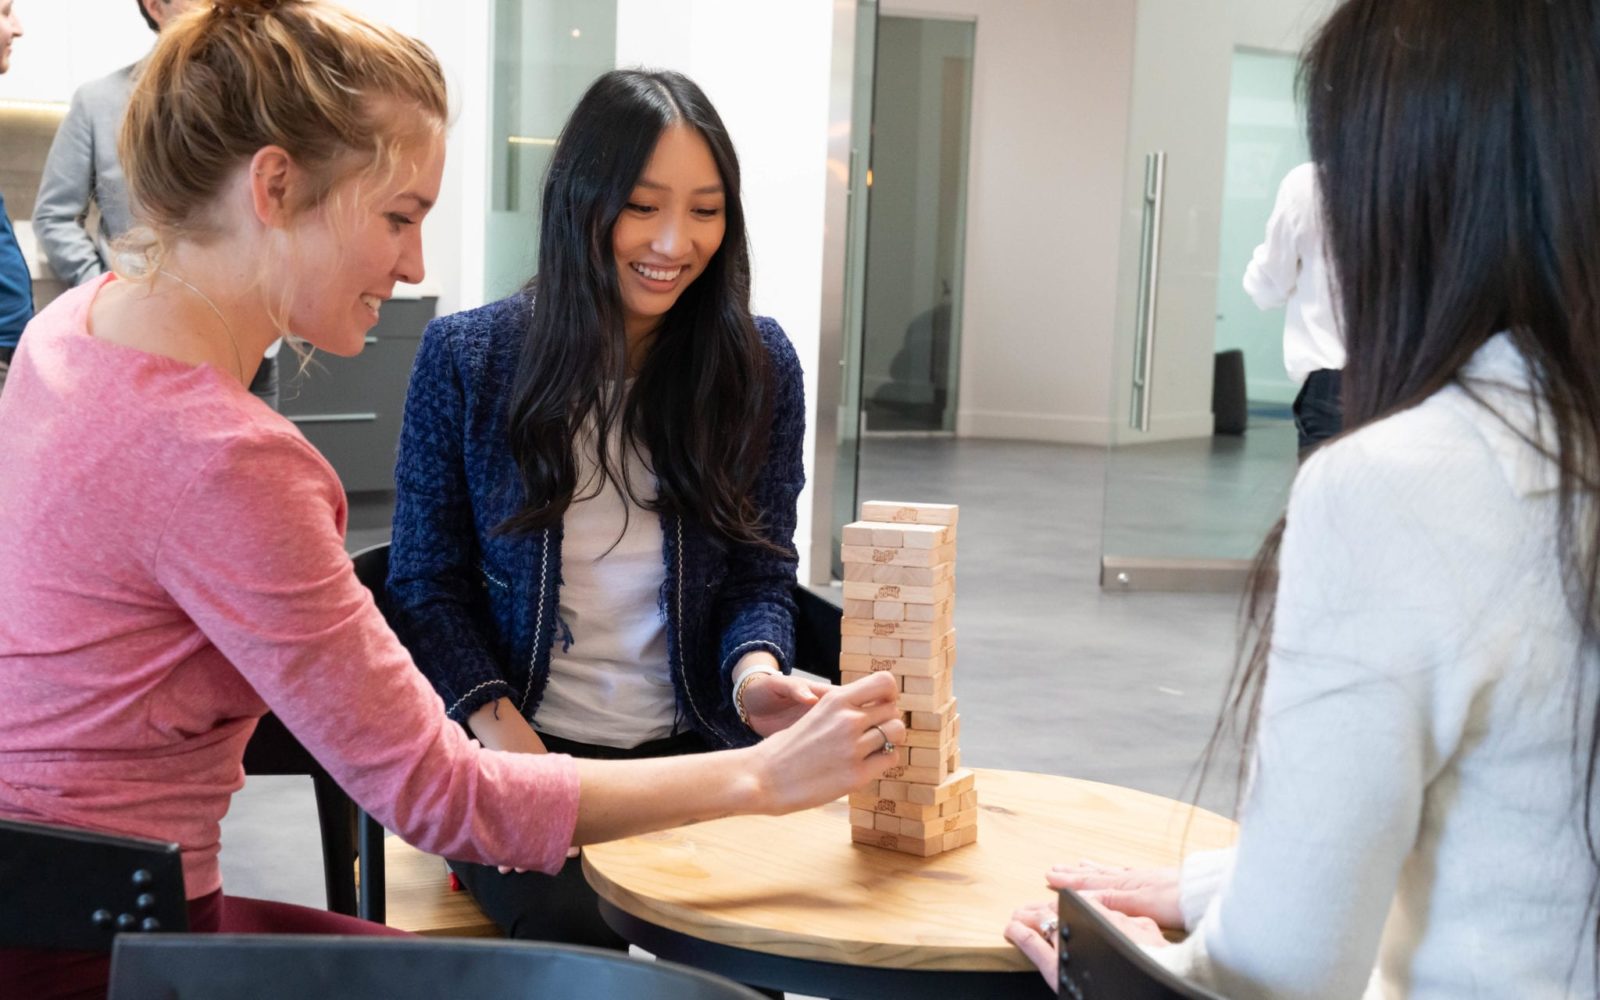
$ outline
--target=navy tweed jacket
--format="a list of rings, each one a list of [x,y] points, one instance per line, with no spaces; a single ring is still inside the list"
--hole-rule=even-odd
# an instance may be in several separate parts
[[[396,473],[397,493],[388,584],[388,613],[392,626],[443,699],[449,716],[463,722],[480,706],[506,696],[531,720],[546,686],[553,642],[567,633],[558,613],[562,533],[559,526],[526,535],[496,534],[494,529],[521,506],[523,489],[511,454],[507,430],[511,390],[531,301],[522,293],[480,308],[436,319],[426,329],[409,383]],[[658,607],[667,624],[669,664],[676,698],[676,731],[695,730],[713,747],[749,745],[757,736],[739,721],[732,704],[731,672],[738,659],[754,649],[769,650],[787,673],[793,668],[796,566],[793,538],[803,467],[804,406],[802,373],[797,354],[776,321],[758,316],[755,324],[768,351],[776,394],[767,457],[752,490],[768,536],[783,552],[727,543],[686,518],[662,514],[664,579]]]

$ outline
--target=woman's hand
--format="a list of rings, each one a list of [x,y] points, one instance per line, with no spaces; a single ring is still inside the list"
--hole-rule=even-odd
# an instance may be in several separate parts
[[[1058,905],[1055,899],[1027,905],[1015,910],[1004,934],[1034,965],[1053,990],[1059,990],[1058,945]],[[1085,901],[1110,923],[1113,927],[1139,946],[1150,948],[1165,947],[1169,945],[1156,922],[1145,916],[1132,916],[1108,907],[1100,898],[1106,890],[1090,890],[1079,892]],[[1050,881],[1054,884],[1059,868],[1051,872]]]
[[[843,686],[828,688],[819,701],[793,724],[750,748],[759,762],[756,773],[764,789],[761,797],[772,815],[823,804],[861,788],[898,762],[894,753],[882,753],[885,741],[900,744],[906,731],[897,706],[898,690],[894,678],[884,671]]]
[[[1185,927],[1180,903],[1179,872],[1178,868],[1136,869],[1107,866],[1085,860],[1077,863],[1054,866],[1047,874],[1047,883],[1054,889],[1071,888],[1096,902],[1103,908],[1136,918],[1147,918],[1160,927],[1179,930]]]
[[[1052,990],[1059,991],[1059,975],[1057,961],[1057,936],[1055,930],[1057,918],[1057,902],[1053,899],[1046,902],[1030,904],[1014,911],[1011,920],[1004,931],[1004,936],[1033,963]]]
[[[762,737],[767,737],[792,725],[814,706],[831,689],[832,685],[779,674],[760,673],[749,679],[743,688],[742,699],[750,728]]]

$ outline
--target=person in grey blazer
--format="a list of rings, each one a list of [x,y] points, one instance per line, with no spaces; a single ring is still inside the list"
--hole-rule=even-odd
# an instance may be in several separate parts
[[[111,268],[114,242],[136,225],[117,152],[117,136],[139,66],[136,62],[77,88],[47,156],[33,216],[34,232],[58,278],[75,286],[90,281]],[[151,31],[159,32],[162,26],[194,5],[195,0],[134,0]],[[273,345],[249,389],[276,409],[278,398],[277,344]],[[91,231],[91,204],[99,216]]]

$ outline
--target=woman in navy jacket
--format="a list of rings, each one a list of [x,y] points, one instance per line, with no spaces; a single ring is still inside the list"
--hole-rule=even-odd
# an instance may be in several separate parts
[[[796,500],[803,483],[803,378],[795,351],[775,321],[749,315],[749,267],[736,156],[720,119],[696,84],[675,73],[616,71],[602,76],[579,102],[556,147],[544,186],[538,274],[521,292],[488,306],[436,320],[425,333],[411,380],[400,447],[389,591],[392,624],[455,718],[490,748],[608,757],[654,756],[749,744],[790,724],[816,701],[821,689],[788,675],[793,665]],[[576,860],[555,878],[451,862],[487,913],[512,936],[625,947],[600,919]]]

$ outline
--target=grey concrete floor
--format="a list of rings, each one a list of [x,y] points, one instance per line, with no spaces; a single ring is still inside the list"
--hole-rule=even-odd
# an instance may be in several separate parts
[[[955,688],[963,717],[962,758],[968,764],[1084,777],[1180,798],[1192,797],[1195,764],[1215,722],[1237,643],[1237,596],[1100,592],[1097,581],[1107,498],[1105,449],[985,440],[870,438],[862,446],[860,497],[961,503],[957,565],[958,662]],[[229,892],[320,906],[323,902],[315,813],[308,778],[250,778],[224,822],[222,865]],[[1212,454],[1214,443],[1203,440],[1146,466],[1151,486],[1139,492],[1150,510],[1182,508],[1198,489],[1194,478],[1217,474],[1197,453]],[[1282,462],[1235,454],[1230,460],[1244,478],[1227,488],[1265,494],[1279,490],[1292,469],[1292,447],[1287,472]],[[384,538],[385,497],[373,497],[352,506],[351,547],[358,548]],[[1193,531],[1246,536],[1262,512],[1212,503],[1213,521],[1194,523]],[[1199,802],[1225,813],[1232,807],[1235,758],[1224,755],[1214,768]],[[1268,434],[1241,443],[1266,453],[1283,450]]]

